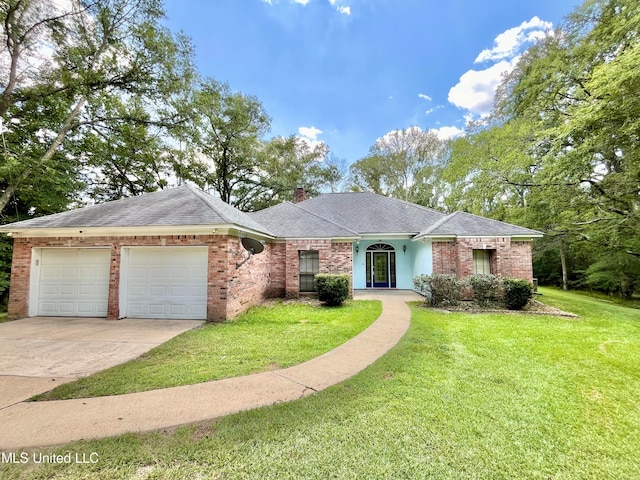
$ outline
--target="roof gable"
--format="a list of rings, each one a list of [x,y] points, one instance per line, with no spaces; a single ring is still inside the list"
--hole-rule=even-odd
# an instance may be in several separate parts
[[[346,226],[360,234],[402,234],[413,235],[417,234],[426,227],[433,224],[445,216],[445,214],[429,208],[401,200],[368,192],[326,193],[295,205],[339,225]]]
[[[465,212],[457,211],[443,218],[438,222],[419,233],[419,237],[436,236],[444,236],[448,235],[455,236],[522,236],[526,237],[537,236],[542,236],[541,232],[534,230],[479,216]]]
[[[256,222],[247,214],[204,192],[189,186],[181,186],[99,204],[50,215],[17,222],[0,227],[3,231],[38,228],[113,227],[211,225],[232,225],[269,234],[265,228]]]

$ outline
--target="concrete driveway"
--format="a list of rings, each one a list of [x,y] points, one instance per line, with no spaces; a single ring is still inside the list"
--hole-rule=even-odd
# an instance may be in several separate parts
[[[185,320],[158,320],[126,319],[111,321],[105,319],[89,318],[34,317],[0,324],[0,409],[51,389],[56,386],[130,360],[180,334],[205,323],[203,321]]]

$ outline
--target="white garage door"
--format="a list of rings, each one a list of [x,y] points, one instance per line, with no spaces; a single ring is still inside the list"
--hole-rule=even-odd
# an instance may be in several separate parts
[[[207,247],[154,247],[152,248],[129,248],[127,253],[126,295],[124,316],[131,318],[206,319],[207,291]]]
[[[36,315],[47,316],[71,316],[106,317],[107,311],[109,279],[110,249],[59,248],[61,249],[42,249],[40,253],[40,269],[37,298],[38,298]]]

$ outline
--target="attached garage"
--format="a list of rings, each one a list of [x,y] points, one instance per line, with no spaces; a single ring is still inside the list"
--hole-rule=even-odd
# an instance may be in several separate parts
[[[30,316],[107,317],[109,281],[110,248],[43,248],[33,250],[32,265],[32,279],[29,312]]]
[[[207,319],[207,271],[208,247],[184,247],[124,247],[122,251],[122,260],[120,272],[120,317],[137,318],[182,319]]]

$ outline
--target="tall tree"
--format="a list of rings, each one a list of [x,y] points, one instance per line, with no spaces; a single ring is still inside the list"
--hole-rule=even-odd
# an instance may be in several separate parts
[[[103,103],[100,108],[109,120],[105,122],[94,122],[86,126],[81,139],[74,146],[78,148],[77,156],[81,161],[86,195],[97,203],[136,195],[166,187],[169,183],[172,170],[170,158],[173,147],[167,144],[166,136],[167,129],[158,127],[150,118],[150,114],[135,97],[128,100],[117,97],[109,97]]]
[[[1,177],[0,212],[4,213],[7,204],[29,186],[33,179],[48,168],[63,147],[70,133],[91,122],[106,120],[89,118],[90,105],[105,102],[105,96],[142,97],[155,114],[165,113],[162,105],[166,98],[192,76],[191,47],[185,37],[174,38],[160,23],[163,13],[159,0],[109,0],[54,2],[43,0],[9,0],[0,6],[0,72],[3,89],[0,95],[0,117],[7,123],[13,123],[15,131],[25,122],[31,122],[39,104],[56,104],[58,115],[45,119],[38,130],[42,148],[26,156],[14,156],[8,174]],[[16,145],[18,151],[23,145]]]
[[[355,162],[350,168],[351,188],[357,190],[368,190],[377,193],[419,203],[430,206],[434,206],[442,201],[442,194],[440,182],[440,174],[444,164],[447,142],[440,139],[434,131],[423,131],[418,127],[410,127],[404,130],[395,130],[378,139],[370,149],[369,155]]]
[[[238,190],[256,183],[258,175],[258,160],[262,146],[261,137],[270,130],[270,118],[257,98],[237,92],[232,92],[229,86],[211,79],[205,79],[194,93],[192,104],[193,115],[191,129],[188,134],[194,147],[194,157],[187,166],[181,164],[178,169],[185,179],[191,180],[206,190],[213,190],[224,201],[233,205],[239,205],[243,199],[238,196]]]
[[[496,204],[509,203],[509,214],[521,217],[520,223],[536,228],[544,228],[555,241],[543,244],[560,249],[560,258],[566,261],[566,254],[578,248],[588,251],[599,264],[598,275],[602,278],[602,260],[618,258],[616,252],[630,254],[634,263],[640,250],[640,168],[638,142],[640,135],[640,103],[638,99],[640,54],[640,11],[636,0],[588,0],[570,16],[562,27],[523,55],[516,69],[506,77],[498,92],[494,121],[486,128],[469,136],[456,147],[448,173],[459,182],[468,182],[467,189],[479,193],[477,200],[489,206],[489,213],[496,211]],[[512,201],[520,196],[525,209],[512,209]],[[627,262],[611,261],[611,273]]]
[[[257,210],[271,206],[284,201],[292,201],[295,187],[304,187],[308,196],[315,196],[326,190],[341,179],[342,175],[338,167],[327,160],[328,154],[328,148],[324,143],[310,144],[307,140],[295,135],[287,137],[276,137],[265,143],[258,158],[259,164],[254,178],[239,188],[239,195],[240,201],[238,206],[244,210]]]

